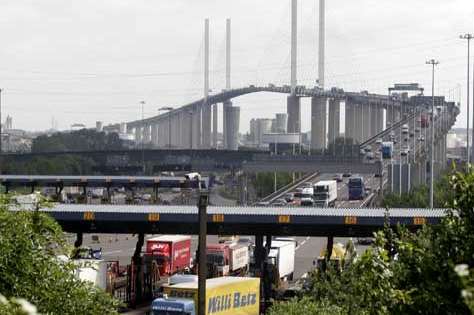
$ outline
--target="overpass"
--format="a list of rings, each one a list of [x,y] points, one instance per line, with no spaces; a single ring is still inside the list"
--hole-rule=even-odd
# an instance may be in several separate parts
[[[208,234],[238,235],[307,236],[356,236],[360,237],[371,236],[373,232],[383,229],[385,222],[394,227],[399,224],[407,226],[411,230],[416,230],[424,224],[438,224],[447,213],[447,209],[391,209],[387,210],[382,208],[347,208],[273,207],[233,207],[209,206],[207,210]],[[92,205],[56,204],[51,208],[45,208],[38,210],[54,218],[62,227],[65,231],[75,233],[173,234],[198,234],[198,210],[196,206],[115,205]],[[12,206],[11,211],[17,211],[18,207]]]

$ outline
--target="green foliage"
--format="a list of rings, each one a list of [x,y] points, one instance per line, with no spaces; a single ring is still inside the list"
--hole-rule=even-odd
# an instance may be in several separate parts
[[[68,155],[64,155],[59,157],[34,157],[30,160],[26,161],[7,160],[2,167],[3,172],[10,174],[48,175],[65,175],[63,174],[73,175],[92,174],[92,167],[96,164],[92,159],[78,156]]]
[[[429,207],[429,187],[422,185],[412,189],[412,191],[408,193],[396,194],[386,194],[383,201],[383,206],[391,208],[395,207],[398,208],[425,208]],[[453,191],[449,181],[450,175],[440,176],[440,179],[434,183],[434,207],[443,208],[447,206],[449,201],[453,199]]]
[[[278,315],[282,314],[289,315],[298,315],[302,314],[309,315],[341,315],[345,314],[340,307],[336,305],[332,305],[327,301],[316,302],[316,301],[308,297],[304,297],[299,301],[295,299],[288,302],[284,302],[276,304],[269,310],[268,315]]]
[[[8,201],[5,195],[0,195],[0,293],[9,299],[18,298],[26,299],[35,305],[40,313],[49,314],[115,314],[119,303],[106,293],[90,284],[78,280],[74,275],[75,268],[73,263],[60,260],[57,255],[67,255],[68,249],[60,226],[48,215],[30,211],[14,212],[7,211],[6,206]],[[14,306],[0,306],[1,311],[6,308]]]
[[[83,129],[81,130],[75,131],[68,133],[64,132],[59,134],[59,132],[49,136],[47,135],[40,136],[34,139],[32,145],[32,153],[49,152],[81,151],[98,150],[119,150],[124,149],[123,142],[116,133],[107,134],[104,132],[96,132],[95,130],[87,129]]]
[[[257,173],[253,181],[254,186],[256,190],[257,195],[258,199],[264,197],[274,192],[274,173]],[[278,189],[288,184],[292,181],[292,177],[290,173],[282,172],[277,172],[277,189]]]
[[[425,226],[414,234],[403,227],[392,229],[387,228],[377,233],[375,244],[359,257],[355,258],[341,271],[329,269],[325,272],[314,271],[311,276],[311,285],[303,300],[277,304],[273,308],[273,315],[314,313],[304,307],[327,305],[337,305],[341,314],[471,314],[474,310],[474,275],[468,270],[474,266],[474,173],[465,174],[461,173],[453,173],[437,185],[440,192],[439,198],[443,200],[444,205],[456,210],[444,219],[439,226]],[[319,312],[331,314],[330,309],[323,306]]]

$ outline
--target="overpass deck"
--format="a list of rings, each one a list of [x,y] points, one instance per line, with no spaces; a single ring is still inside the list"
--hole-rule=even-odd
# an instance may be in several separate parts
[[[393,226],[399,224],[406,225],[410,230],[415,230],[424,224],[438,224],[447,213],[447,209],[391,209],[387,211],[382,208],[349,208],[345,209],[335,208],[283,207],[224,207],[208,206],[208,234],[273,235],[312,236],[370,236],[375,231],[382,229],[386,222]],[[161,234],[198,234],[198,209],[194,206],[117,205],[84,205],[56,204],[51,208],[39,210],[55,218],[65,231],[77,233],[132,233]],[[16,207],[12,206],[11,210],[16,211]]]

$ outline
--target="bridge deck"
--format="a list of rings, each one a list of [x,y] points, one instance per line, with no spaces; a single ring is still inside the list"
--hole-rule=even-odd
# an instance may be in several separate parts
[[[226,207],[208,206],[208,234],[278,235],[325,236],[329,235],[340,236],[370,236],[375,231],[382,229],[386,221],[391,225],[402,224],[413,230],[418,228],[423,224],[438,224],[446,214],[447,209],[391,209],[387,212],[384,208],[351,208],[347,209],[331,208],[283,207]],[[198,209],[194,206],[164,206],[142,205],[72,205],[56,204],[53,208],[40,210],[54,217],[67,232],[100,233],[136,233],[159,234],[198,234]]]

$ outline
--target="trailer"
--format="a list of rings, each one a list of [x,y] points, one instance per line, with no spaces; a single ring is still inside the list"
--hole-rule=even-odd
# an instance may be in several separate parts
[[[247,273],[249,264],[249,251],[246,245],[233,242],[232,243],[208,244],[206,248],[207,256],[208,277],[215,277],[233,275],[244,275]]]
[[[279,279],[284,281],[293,279],[294,268],[296,247],[296,242],[291,240],[280,240],[276,239],[271,242],[270,250],[268,256],[268,260],[269,264],[273,266],[275,271],[277,274]]]
[[[317,182],[314,186],[314,197],[317,206],[324,207],[333,207],[337,200],[337,180],[325,180]]]
[[[260,293],[260,278],[238,277],[221,277],[206,280],[206,307],[205,314],[220,314],[224,315],[228,314],[255,315],[259,315]],[[183,314],[194,315],[198,313],[198,282],[194,282],[181,283],[173,285],[164,285],[163,290],[165,297],[156,299],[151,303],[152,315]]]
[[[190,268],[191,258],[191,237],[183,235],[164,235],[156,237],[147,240],[146,245],[146,251],[145,255],[149,259],[156,261],[161,275],[171,275],[175,273],[183,271],[188,268]]]

